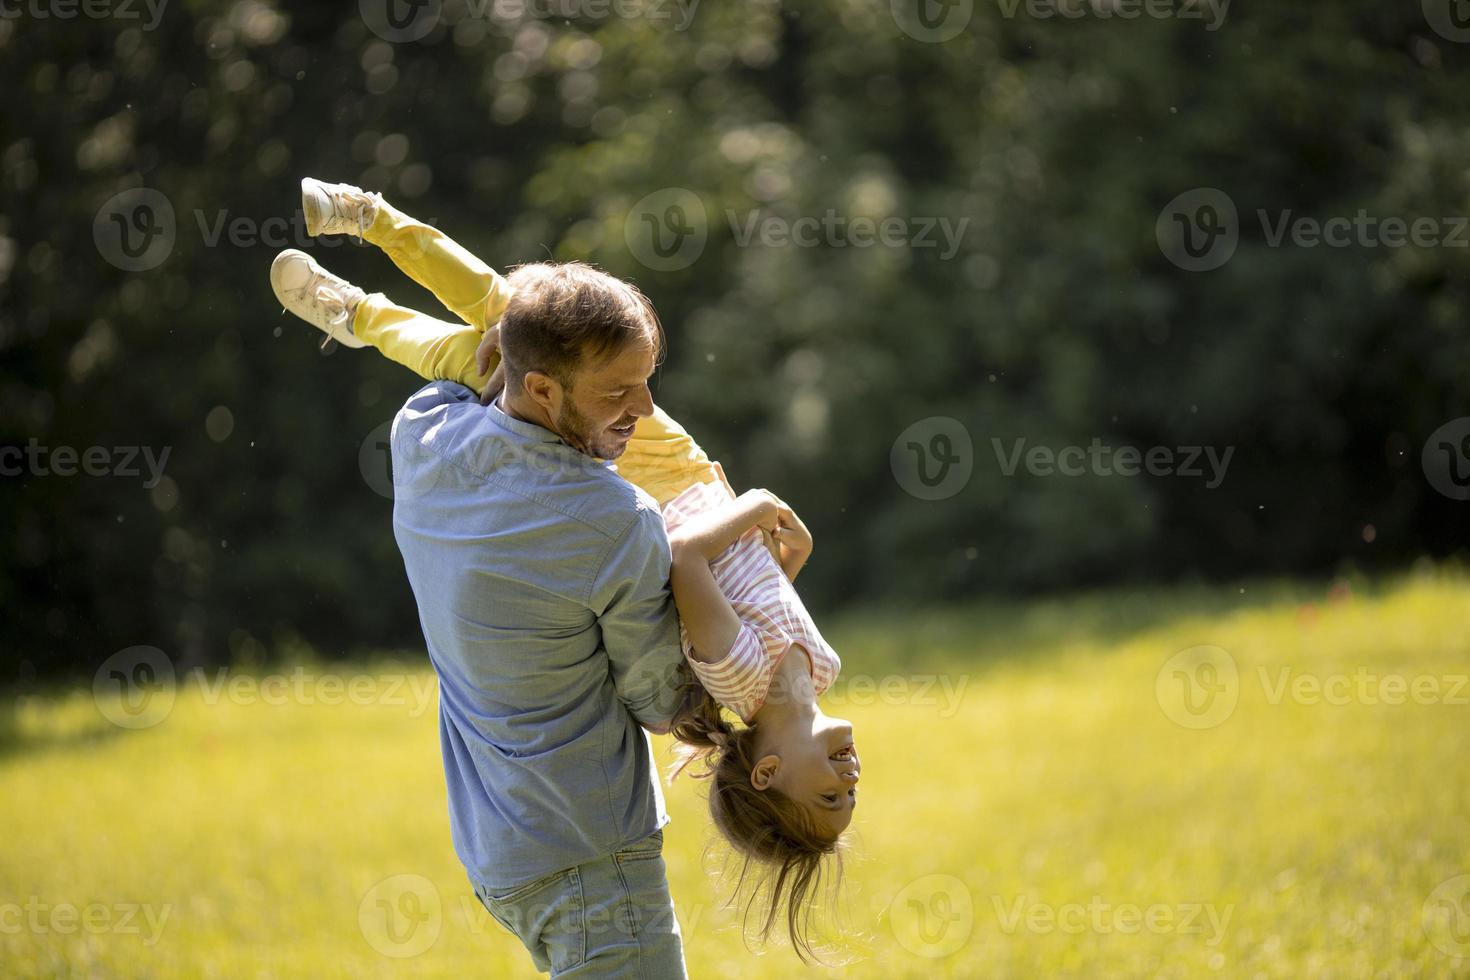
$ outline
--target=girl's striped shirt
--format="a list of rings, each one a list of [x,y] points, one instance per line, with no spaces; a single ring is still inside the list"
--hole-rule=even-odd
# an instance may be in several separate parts
[[[794,588],[763,541],[760,527],[751,529],[709,564],[715,580],[741,622],[740,631],[727,654],[711,664],[694,659],[689,632],[680,622],[681,648],[699,680],[714,698],[748,724],[765,701],[778,663],[796,642],[808,651],[815,691],[820,696],[840,673],[841,660],[820,634]],[[735,498],[722,482],[692,484],[663,507],[664,522],[670,533],[698,513],[727,505]]]

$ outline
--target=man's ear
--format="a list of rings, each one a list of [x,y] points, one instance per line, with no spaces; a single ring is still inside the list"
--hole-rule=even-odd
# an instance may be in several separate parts
[[[558,417],[565,390],[557,380],[544,372],[528,371],[523,378],[523,389],[526,395],[553,418]]]
[[[762,757],[753,767],[751,775],[751,782],[754,788],[763,791],[770,786],[780,767],[780,757],[772,754]]]

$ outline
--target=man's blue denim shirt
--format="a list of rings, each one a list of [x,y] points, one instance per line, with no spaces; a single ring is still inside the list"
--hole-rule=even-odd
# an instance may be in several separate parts
[[[607,854],[654,832],[669,821],[648,738],[639,723],[664,731],[676,707],[681,647],[669,583],[670,549],[658,505],[652,497],[541,426],[511,417],[497,405],[481,406],[472,390],[451,382],[435,382],[413,394],[393,422],[394,532],[417,603],[428,652],[439,679],[441,739],[453,843],[471,879],[488,891],[505,890]]]

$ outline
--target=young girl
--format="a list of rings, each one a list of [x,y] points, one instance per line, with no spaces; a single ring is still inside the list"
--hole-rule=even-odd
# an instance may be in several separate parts
[[[811,953],[808,925],[826,858],[839,854],[842,835],[852,818],[860,769],[849,723],[824,715],[816,701],[837,676],[841,661],[820,634],[791,584],[811,552],[811,537],[793,510],[764,489],[736,496],[722,473],[680,425],[657,407],[638,422],[615,471],[656,498],[663,512],[672,553],[671,588],[680,619],[681,644],[693,676],[670,730],[681,745],[673,777],[698,761],[697,776],[711,778],[710,814],[720,833],[744,859],[741,882],[751,862],[769,869],[770,896],[760,934],[768,937],[781,908],[798,955]],[[491,399],[501,388],[497,323],[518,286],[532,283],[548,266],[540,263],[519,267],[504,278],[439,231],[398,211],[377,195],[308,178],[301,182],[308,234],[356,234],[380,247],[410,277],[427,288],[464,323],[449,323],[400,306],[329,273],[302,251],[286,250],[272,263],[271,284],[282,305],[346,347],[370,346],[428,379],[456,380]],[[734,725],[720,712],[723,704],[742,724]]]

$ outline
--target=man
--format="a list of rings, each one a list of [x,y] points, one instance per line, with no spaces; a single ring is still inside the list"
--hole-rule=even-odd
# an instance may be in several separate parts
[[[454,844],[481,902],[527,946],[538,968],[558,976],[684,977],[682,948],[661,854],[662,828],[669,820],[644,727],[663,732],[675,712],[681,651],[669,584],[670,550],[657,503],[605,465],[625,450],[635,422],[654,411],[648,383],[661,354],[662,332],[648,300],[630,286],[585,265],[522,266],[510,278],[515,290],[499,324],[505,390],[488,405],[456,383],[433,382],[410,398],[393,424],[394,527],[441,690],[440,728]]]

